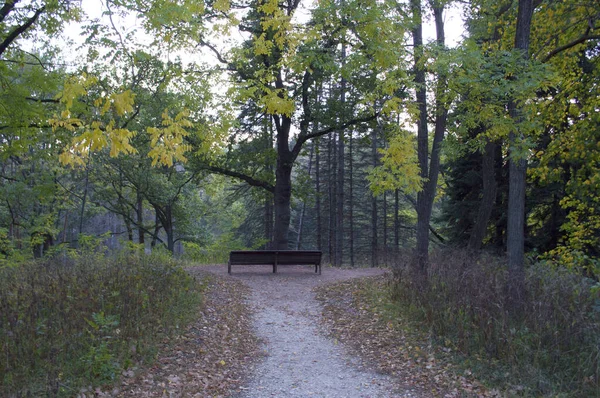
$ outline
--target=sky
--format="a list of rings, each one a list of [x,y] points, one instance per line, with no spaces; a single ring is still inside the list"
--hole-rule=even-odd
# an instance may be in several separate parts
[[[460,5],[456,5],[449,8],[444,14],[447,46],[452,47],[457,46],[460,42],[464,33],[464,28],[462,21]],[[142,29],[140,20],[134,15],[130,15],[125,18],[117,16],[113,16],[113,20],[118,29],[125,33],[137,27],[140,31],[140,39],[145,41],[150,42],[150,38],[141,33]],[[109,24],[108,16],[103,16],[103,12],[107,10],[103,0],[87,0],[82,2],[82,6],[89,19],[102,18]],[[66,29],[66,37],[81,45],[84,39],[80,36],[81,29],[81,25],[73,24]],[[435,40],[435,27],[431,18],[427,18],[423,28],[424,39],[427,43]],[[297,12],[301,14],[300,19],[309,18],[308,8],[312,2],[308,1],[303,2],[308,6],[301,7]]]

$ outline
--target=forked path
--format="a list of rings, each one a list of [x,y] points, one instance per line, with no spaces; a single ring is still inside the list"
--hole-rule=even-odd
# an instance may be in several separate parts
[[[360,277],[373,276],[385,272],[379,269],[325,269],[322,275],[316,275],[306,266],[291,266],[281,267],[279,273],[273,274],[270,266],[234,266],[232,277],[238,279],[251,288],[250,306],[255,310],[253,325],[258,336],[262,339],[265,358],[257,364],[248,384],[241,388],[238,398],[287,397],[322,397],[341,398],[414,396],[410,393],[394,390],[391,380],[387,377],[364,368],[359,359],[351,356],[335,341],[328,338],[319,324],[320,308],[312,290],[318,285]],[[210,272],[226,275],[225,266],[207,268]]]

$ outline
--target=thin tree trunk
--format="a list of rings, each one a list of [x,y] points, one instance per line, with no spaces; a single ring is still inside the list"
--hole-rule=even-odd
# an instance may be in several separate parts
[[[345,169],[344,158],[344,130],[340,129],[338,132],[338,145],[337,168],[337,172],[336,203],[337,207],[336,224],[336,247],[335,262],[337,266],[342,266],[343,260],[343,244],[344,230],[343,226],[344,214],[344,174]],[[346,90],[346,81],[342,76],[341,80],[340,95],[340,102],[343,116],[345,114]],[[346,49],[345,44],[342,44],[341,55],[341,60],[342,68],[345,64],[346,54]],[[340,2],[343,8],[345,1],[344,0]]]
[[[508,185],[506,173],[507,166],[506,166],[501,144],[498,144],[495,152],[496,154],[495,159],[496,183],[497,187],[503,187],[504,191],[497,192],[496,197],[496,202],[495,207],[498,209],[503,209],[507,207],[506,197],[507,198],[506,186]],[[504,253],[506,246],[506,224],[501,215],[496,220],[494,244],[498,252]]]
[[[349,160],[348,164],[349,170],[349,181],[348,204],[349,233],[349,240],[350,262],[351,267],[355,267],[354,248],[354,208],[353,210],[354,205],[353,200],[354,200],[353,185],[353,134],[350,130],[349,139]]]
[[[511,307],[518,312],[521,307],[521,303],[524,297],[524,266],[525,198],[527,163],[525,156],[520,156],[524,138],[522,131],[518,128],[509,134],[509,190],[507,232],[507,247],[509,278],[508,290]],[[532,0],[519,0],[514,49],[521,50],[523,58],[528,58],[531,23],[534,8]],[[522,121],[522,115],[518,104],[512,99],[509,104],[509,113],[517,125]]]
[[[85,179],[83,196],[82,197],[82,203],[80,213],[79,235],[80,234],[82,234],[85,209],[87,198],[89,182],[89,168],[91,160],[91,156],[88,156],[88,160],[86,166]]]
[[[394,250],[395,254],[399,254],[399,232],[400,228],[399,221],[399,190],[397,189],[395,190],[394,207]]]
[[[315,173],[316,195],[316,206],[317,228],[317,250],[322,251],[322,227],[321,206],[320,173],[320,138],[315,139],[316,148]]]
[[[306,202],[307,201],[303,200],[302,207],[299,219],[298,231],[296,245],[296,250],[298,250],[301,246],[303,226],[303,221],[305,213],[306,207]],[[315,149],[315,143],[313,142],[311,146],[307,168],[308,176],[310,178],[312,166],[312,162]]]
[[[160,231],[161,227],[160,220],[158,213],[158,211],[155,207],[155,225],[153,237],[151,243],[151,247],[154,248],[158,240],[158,235]]]
[[[371,266],[375,267],[379,264],[378,253],[378,238],[377,215],[377,200],[376,196],[372,193],[372,204],[371,208],[372,212],[371,216],[372,238],[371,245],[372,259]],[[376,168],[378,164],[377,141],[377,128],[372,130],[371,144],[372,166]]]
[[[274,213],[274,205],[272,193],[267,192],[265,196],[264,205],[264,215],[265,237],[266,241],[264,249],[268,250],[273,248],[274,236],[274,227],[273,223]],[[272,149],[274,132],[273,129],[272,119],[269,117],[265,117],[264,122],[265,134],[268,138],[266,144],[265,149],[270,150]],[[271,174],[273,172],[272,165],[267,161],[266,168]]]
[[[387,194],[385,191],[383,194],[383,206],[382,210],[383,214],[383,246],[384,262],[387,267],[388,264],[388,253],[387,248],[388,236],[387,213],[388,209],[387,208]]]
[[[174,237],[174,230],[173,226],[172,209],[170,205],[166,208],[167,213],[166,215],[168,220],[167,225],[163,227],[165,227],[165,231],[167,235],[167,249],[172,253],[174,253],[174,248],[175,244]]]
[[[134,236],[134,234],[133,229],[128,217],[122,217],[124,218],[124,222],[126,227],[128,240],[129,242],[133,242]]]
[[[476,251],[480,250],[487,228],[488,223],[495,203],[496,193],[495,166],[494,168],[496,143],[489,140],[486,144],[482,158],[482,170],[483,192],[476,221],[470,236],[468,247],[471,251]]]
[[[145,236],[143,226],[143,198],[140,192],[138,190],[137,195],[137,208],[136,206],[137,214],[138,236],[138,242],[141,246],[145,244]]]
[[[64,222],[63,227],[63,238],[62,242],[63,244],[67,242],[67,237],[68,221],[69,211],[66,211],[65,214]]]
[[[334,184],[332,184],[333,178],[333,174],[332,170],[334,161],[333,162],[334,156],[334,149],[332,141],[334,140],[334,136],[330,135],[328,138],[328,190],[329,196],[328,200],[329,204],[328,209],[328,246],[329,262],[334,264],[334,208],[335,210],[334,201]]]

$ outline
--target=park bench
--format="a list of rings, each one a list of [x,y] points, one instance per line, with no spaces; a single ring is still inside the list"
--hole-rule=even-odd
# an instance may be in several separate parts
[[[273,273],[277,273],[277,269],[279,265],[315,265],[315,273],[321,274],[321,251],[295,250],[258,250],[254,251],[231,251],[228,264],[228,273],[231,274],[231,269],[232,265],[273,265]]]

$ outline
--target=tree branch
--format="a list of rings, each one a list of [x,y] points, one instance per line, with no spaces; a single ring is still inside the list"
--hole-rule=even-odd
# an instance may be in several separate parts
[[[42,6],[40,9],[36,10],[35,14],[30,18],[26,20],[24,24],[16,27],[6,38],[0,45],[0,55],[2,55],[11,43],[32,26],[36,22],[39,17],[45,10],[46,6]]]
[[[216,166],[210,166],[201,166],[203,169],[219,174],[235,178],[244,181],[252,186],[259,187],[263,188],[272,193],[274,192],[274,186],[264,181],[258,180],[250,176],[237,172],[220,167]]]
[[[331,133],[335,131],[342,130],[348,127],[367,122],[374,120],[379,116],[379,112],[375,113],[375,114],[363,117],[352,119],[342,124],[336,126],[332,126],[315,132],[310,133],[302,134],[298,137],[297,141],[292,151],[293,159],[296,159],[300,152],[302,146],[307,140]]]
[[[30,123],[32,124],[19,126],[7,125],[0,125],[0,130],[11,129],[11,128],[15,129],[22,128],[37,128],[41,129],[46,128],[52,128],[52,126],[50,125],[43,125],[34,123]]]
[[[232,70],[233,66],[223,57],[216,47],[209,43],[203,40],[200,40],[199,43],[202,46],[204,46],[208,48],[217,57],[218,61],[226,65],[227,65],[228,69]]]
[[[0,10],[0,22],[3,22],[7,15],[13,10],[16,5],[20,0],[6,0],[5,3]]]
[[[30,97],[26,97],[25,99],[30,101],[44,103],[59,103],[60,101],[56,99],[48,98],[40,98]]]
[[[600,35],[590,35],[586,33],[578,38],[555,49],[550,52],[540,61],[544,63],[550,60],[551,58],[560,53],[571,48],[588,40],[600,40]]]

